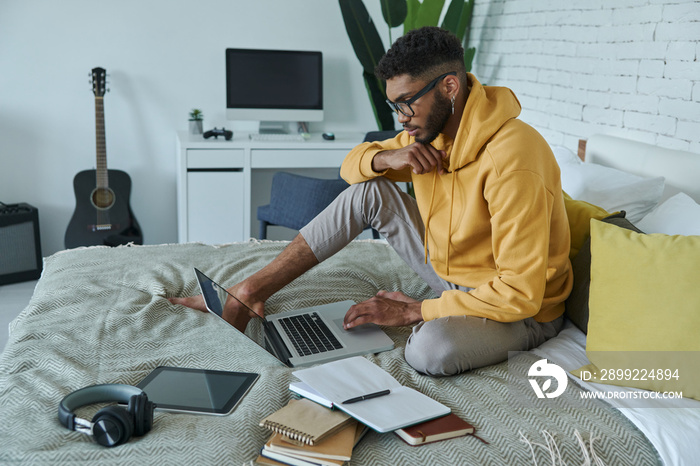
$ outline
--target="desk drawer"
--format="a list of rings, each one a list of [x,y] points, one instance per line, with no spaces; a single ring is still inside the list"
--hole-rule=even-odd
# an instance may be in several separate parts
[[[348,152],[348,150],[342,149],[251,149],[251,168],[320,168],[324,167],[331,168],[339,168]]]
[[[187,168],[243,168],[245,163],[245,151],[242,149],[187,149]]]

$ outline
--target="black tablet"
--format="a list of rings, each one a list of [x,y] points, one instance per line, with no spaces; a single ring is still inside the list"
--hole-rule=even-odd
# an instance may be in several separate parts
[[[232,412],[260,375],[253,373],[234,372],[160,366],[155,369],[142,381],[138,385],[148,396],[149,400],[157,405],[157,409],[177,412],[225,415]]]

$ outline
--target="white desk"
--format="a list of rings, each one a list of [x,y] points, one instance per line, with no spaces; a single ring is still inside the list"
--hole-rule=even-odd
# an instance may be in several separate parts
[[[200,241],[211,244],[218,244],[246,240],[250,237],[257,237],[258,226],[256,218],[257,206],[268,204],[272,174],[282,170],[322,178],[336,178],[342,161],[351,149],[362,141],[364,135],[360,133],[346,134],[336,134],[335,141],[325,141],[320,134],[315,134],[307,141],[261,142],[249,139],[248,133],[235,134],[231,141],[227,141],[222,137],[205,139],[201,136],[191,136],[186,132],[177,132],[177,178],[178,242]]]

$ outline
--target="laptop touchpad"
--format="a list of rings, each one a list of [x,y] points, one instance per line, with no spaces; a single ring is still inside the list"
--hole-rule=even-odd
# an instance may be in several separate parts
[[[372,323],[363,324],[355,327],[349,330],[345,330],[343,327],[344,318],[332,320],[334,324],[342,333],[346,334],[361,335],[368,332],[376,331],[377,326]]]

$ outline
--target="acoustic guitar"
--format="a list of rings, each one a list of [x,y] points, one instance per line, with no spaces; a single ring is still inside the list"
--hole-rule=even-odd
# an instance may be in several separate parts
[[[106,80],[106,72],[104,68],[97,67],[92,70],[92,88],[95,98],[96,136],[96,169],[80,171],[74,178],[73,182],[76,201],[76,207],[65,234],[65,248],[99,245],[115,246],[129,243],[142,244],[143,238],[139,224],[133,214],[129,201],[132,181],[126,172],[107,168],[104,110],[104,100]]]

